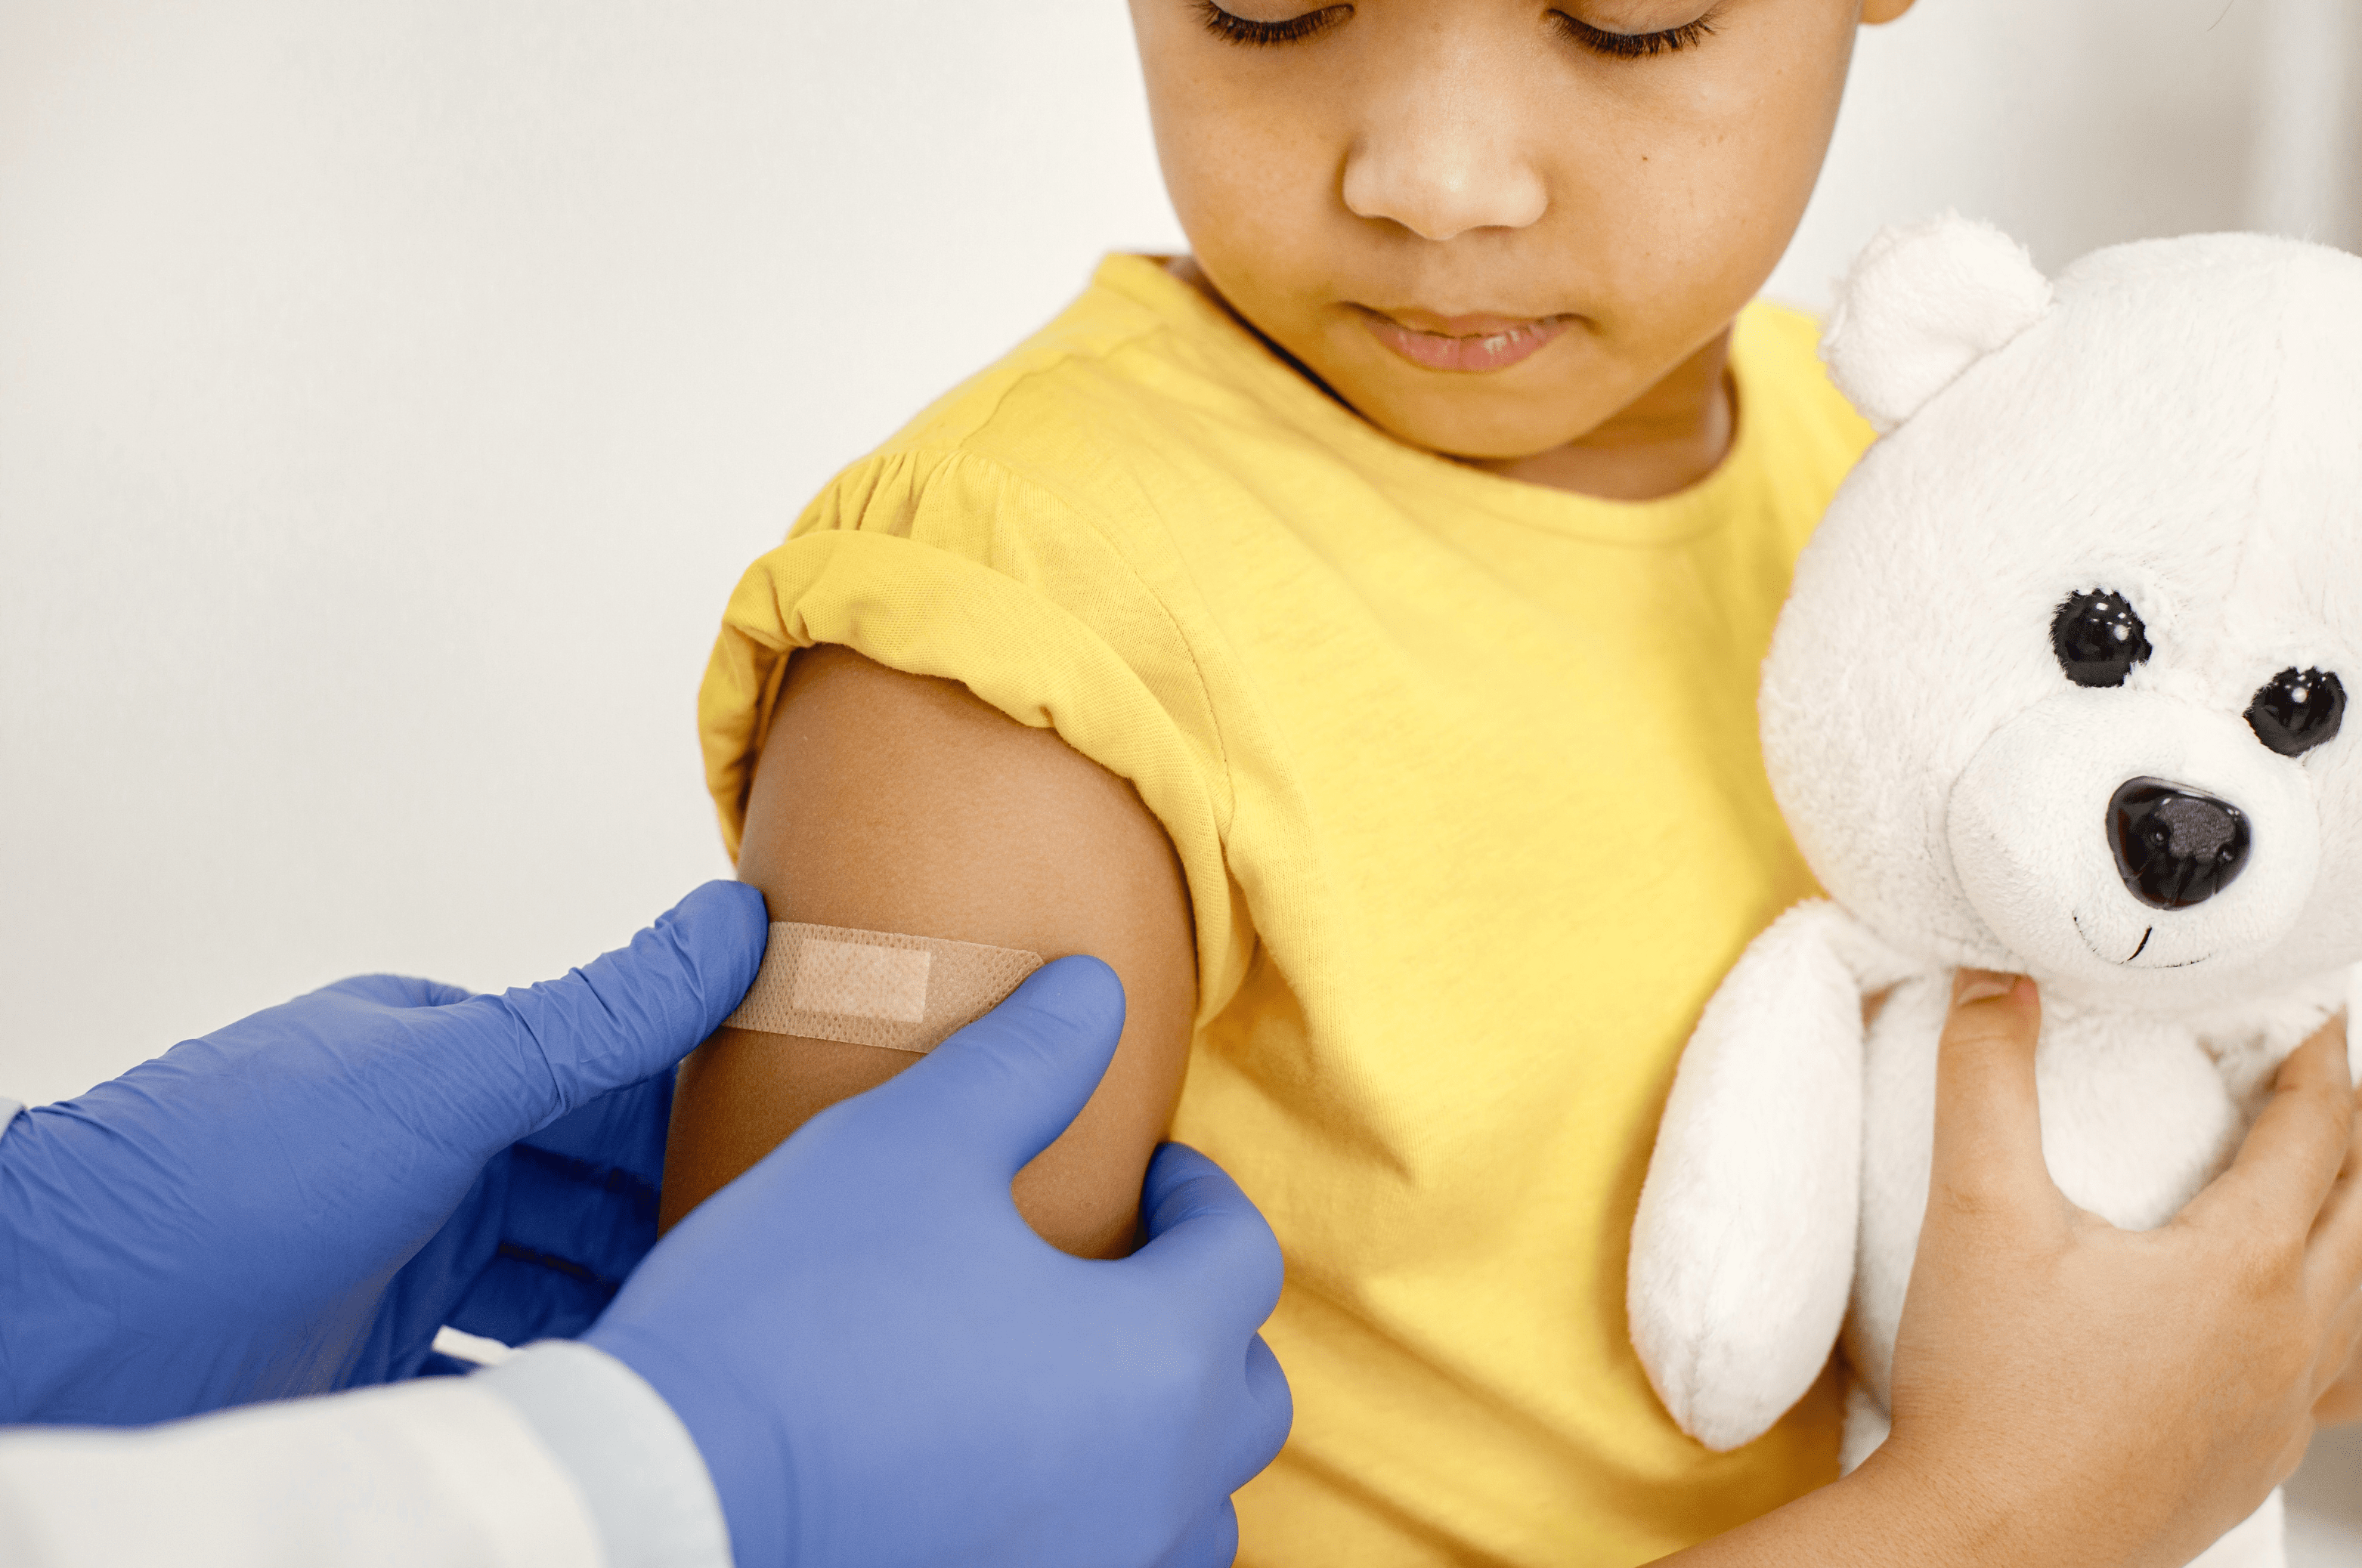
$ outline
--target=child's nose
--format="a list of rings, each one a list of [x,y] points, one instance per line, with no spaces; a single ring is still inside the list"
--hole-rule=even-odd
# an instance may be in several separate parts
[[[1471,61],[1455,70],[1449,61],[1430,63],[1398,94],[1378,95],[1370,116],[1346,156],[1341,193],[1345,206],[1361,217],[1392,221],[1429,240],[1442,241],[1480,227],[1521,228],[1540,219],[1548,204],[1548,191],[1540,171],[1524,151],[1512,105],[1499,90],[1496,73],[1489,90]]]

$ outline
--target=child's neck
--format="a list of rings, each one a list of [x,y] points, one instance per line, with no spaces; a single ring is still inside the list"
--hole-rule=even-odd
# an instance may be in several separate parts
[[[1727,368],[1729,336],[1727,328],[1645,393],[1593,431],[1562,446],[1522,458],[1469,459],[1472,465],[1509,478],[1591,496],[1627,501],[1650,501],[1675,493],[1705,479],[1728,453],[1736,429],[1735,400]]]

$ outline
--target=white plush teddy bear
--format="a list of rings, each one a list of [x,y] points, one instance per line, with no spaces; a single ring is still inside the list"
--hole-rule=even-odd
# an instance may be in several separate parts
[[[1881,237],[1856,264],[1824,347],[1837,381],[1884,435],[1838,495],[1801,563],[1764,671],[1760,717],[1770,778],[1804,853],[1832,900],[1794,909],[1751,944],[1707,1008],[1680,1065],[1636,1220],[1628,1299],[1634,1342],[1657,1391],[1683,1430],[1719,1451],[1754,1439],[1808,1390],[1841,1334],[1853,1376],[1844,1453],[1849,1469],[1883,1440],[1893,1340],[1928,1190],[1937,1045],[1955,966],[2027,973],[2043,987],[2038,1084],[2047,1166],[2068,1198],[2124,1228],[2158,1227],[2228,1163],[2282,1057],[2345,1003],[2362,931],[2362,723],[2342,726],[2348,684],[2362,680],[2362,259],[2296,242],[2232,235],[2140,243],[2097,252],[2050,283],[2019,247],[1990,227],[1951,218]],[[2210,1568],[2282,1562],[2279,1496],[2202,1558]],[[1892,989],[1864,1037],[1863,999]]]

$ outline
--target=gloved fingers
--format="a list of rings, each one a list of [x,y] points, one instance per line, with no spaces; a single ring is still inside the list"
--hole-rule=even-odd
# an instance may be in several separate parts
[[[446,1315],[444,1321],[461,1331],[517,1347],[543,1339],[575,1338],[584,1333],[614,1299],[622,1280],[563,1253],[544,1252],[505,1238]]]
[[[999,1007],[961,1030],[909,1069],[853,1102],[861,1116],[892,1123],[894,1139],[966,1154],[1005,1181],[1055,1140],[1087,1102],[1114,1055],[1125,1018],[1122,987],[1110,967],[1094,957],[1071,955],[1036,969]]]
[[[516,1344],[538,1337],[570,1337],[585,1330],[655,1245],[664,1114],[670,1102],[670,1074],[662,1074],[646,1083],[610,1093],[508,1150],[493,1248],[468,1295],[467,1308],[479,1318],[453,1325]]]
[[[711,1034],[736,1006],[754,979],[767,938],[768,922],[761,894],[745,884],[715,881],[696,889],[627,944],[556,979],[445,1009],[434,1022],[470,1060],[488,1065],[499,1061],[518,1074],[525,1121],[514,1137],[614,1088],[636,1083],[669,1067]]]
[[[348,977],[322,988],[315,994],[348,996],[381,1006],[399,1008],[426,1008],[446,1006],[468,999],[473,994],[464,988],[422,978],[386,974],[372,974]]]
[[[645,1080],[599,1096],[532,1134],[517,1146],[528,1161],[552,1155],[581,1163],[583,1180],[617,1188],[627,1187],[645,1189],[651,1200],[662,1176],[676,1074],[666,1069]]]
[[[1235,1560],[1239,1543],[1238,1524],[1233,1502],[1226,1496],[1219,1507],[1202,1517],[1158,1562],[1155,1568],[1230,1568]]]
[[[341,1364],[335,1381],[337,1387],[370,1386],[415,1375],[432,1357],[430,1348],[438,1328],[454,1320],[453,1313],[495,1250],[500,1212],[505,1202],[510,1172],[507,1160],[496,1159],[487,1164],[436,1231],[404,1261],[381,1293],[360,1352]]]
[[[1224,1481],[1233,1493],[1263,1472],[1276,1458],[1292,1427],[1293,1411],[1292,1394],[1281,1366],[1266,1342],[1259,1333],[1250,1340],[1245,1355],[1243,1375],[1246,1400],[1230,1453],[1233,1463]]]
[[[513,1144],[493,1158],[442,1229],[397,1274],[380,1317],[392,1310],[421,1347],[442,1324],[514,1345],[544,1338],[569,1338],[585,1331],[649,1252],[656,1238],[657,1187],[605,1157],[632,1152],[630,1131],[613,1132],[611,1112],[620,1110],[636,1116],[668,1105],[668,1074],[603,1098],[528,1142]]]
[[[1254,1332],[1276,1307],[1285,1276],[1281,1250],[1267,1222],[1233,1180],[1210,1159],[1187,1145],[1167,1143],[1153,1157],[1142,1192],[1148,1241],[1121,1266],[1153,1277],[1155,1289],[1187,1309],[1213,1314],[1216,1321],[1242,1336]]]

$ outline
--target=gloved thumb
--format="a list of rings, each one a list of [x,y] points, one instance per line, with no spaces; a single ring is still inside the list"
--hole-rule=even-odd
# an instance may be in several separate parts
[[[321,988],[321,992],[352,997],[378,1006],[389,1008],[425,1008],[447,1006],[468,999],[474,994],[462,987],[414,977],[380,973],[349,977]]]
[[[860,1099],[863,1114],[889,1120],[918,1145],[964,1153],[1006,1180],[1054,1142],[1087,1104],[1113,1055],[1125,1021],[1125,999],[1120,979],[1098,958],[1076,955],[1054,960],[1034,972],[1005,1001],[940,1044],[921,1062]]]
[[[745,884],[713,880],[697,889],[625,945],[556,979],[436,1009],[432,1024],[482,1058],[508,1062],[517,1074],[524,1121],[518,1138],[613,1089],[635,1084],[670,1067],[713,1032],[737,1005],[753,981],[767,943],[769,923],[761,894]]]
[[[1244,1339],[1267,1320],[1277,1305],[1284,1281],[1283,1252],[1268,1223],[1228,1174],[1198,1150],[1170,1142],[1156,1150],[1144,1180],[1142,1201],[1148,1240],[1126,1265],[1156,1277],[1172,1299],[1190,1302],[1208,1321],[1222,1324]]]

